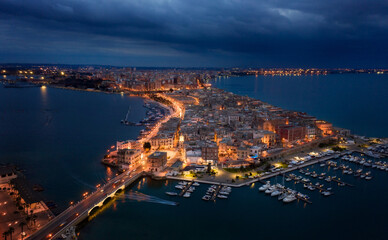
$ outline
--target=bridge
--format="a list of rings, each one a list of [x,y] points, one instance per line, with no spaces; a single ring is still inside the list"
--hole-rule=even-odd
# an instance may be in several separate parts
[[[129,172],[121,174],[114,178],[91,194],[87,197],[78,203],[71,206],[60,214],[54,218],[40,229],[27,238],[29,240],[34,240],[51,239],[62,238],[61,235],[69,228],[76,225],[89,217],[90,214],[101,207],[111,199],[115,196],[115,194],[123,190],[132,183],[141,177],[144,176],[144,172],[140,172],[135,172],[131,173]]]

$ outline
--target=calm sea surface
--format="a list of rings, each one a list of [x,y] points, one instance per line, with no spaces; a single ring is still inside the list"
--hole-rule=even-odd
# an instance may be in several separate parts
[[[313,204],[307,205],[302,202],[295,202],[287,205],[258,191],[260,184],[234,189],[229,199],[206,202],[201,200],[208,186],[203,184],[193,193],[191,198],[168,197],[165,191],[175,191],[176,181],[154,181],[144,178],[135,184],[81,229],[80,238],[85,240],[106,239],[170,239],[259,239],[386,239],[387,234],[386,221],[388,213],[388,196],[387,191],[388,173],[380,170],[371,170],[374,177],[371,181],[361,180],[326,167],[312,166],[310,170],[339,176],[355,187],[341,187],[313,178],[313,182],[319,181],[332,188],[335,194],[329,197],[324,197],[316,191],[311,192],[300,185],[286,182],[286,185],[309,195]],[[27,170],[26,175],[34,182],[42,184],[45,188],[44,196],[64,206],[71,200],[78,200],[84,191],[90,191],[95,184],[99,183],[111,172],[99,163],[107,148],[118,139],[136,138],[140,128],[121,126],[119,122],[125,114],[129,105],[133,108],[132,120],[139,120],[145,115],[141,99],[97,93],[71,91],[51,88],[43,89],[4,89],[0,87],[0,162],[14,162]],[[341,75],[339,79],[330,75],[315,77],[284,78],[272,77],[247,77],[218,80],[214,86],[238,93],[255,97],[281,107],[307,112],[332,122],[338,126],[352,129],[356,133],[371,136],[388,136],[387,129],[384,125],[387,119],[386,89],[388,85],[387,76],[367,75]],[[272,179],[274,183],[283,181],[280,177]],[[170,201],[179,202],[179,206],[172,206]],[[347,162],[354,170],[360,167]],[[356,116],[362,116],[363,120],[357,120]],[[344,121],[343,116],[353,121]],[[356,109],[358,114],[352,113],[352,109]]]
[[[214,87],[220,88],[238,94],[256,98],[282,108],[287,109],[305,112],[324,120],[330,121],[336,126],[350,129],[353,133],[373,137],[388,137],[388,74],[383,75],[371,74],[330,74],[332,75],[308,76],[253,76],[222,78],[212,81]]]
[[[104,178],[114,173],[99,163],[109,147],[115,144],[117,140],[125,140],[131,138],[136,138],[141,128],[137,127],[127,127],[120,124],[120,120],[124,118],[130,105],[134,113],[131,120],[141,120],[145,114],[142,99],[125,97],[120,95],[75,91],[52,88],[25,88],[21,89],[11,88],[3,88],[0,83],[0,163],[13,163],[25,170],[25,174],[32,183],[40,184],[46,189],[43,193],[44,199],[55,201],[59,207],[67,207],[69,202],[79,200],[84,191],[91,191],[96,184],[102,183]]]

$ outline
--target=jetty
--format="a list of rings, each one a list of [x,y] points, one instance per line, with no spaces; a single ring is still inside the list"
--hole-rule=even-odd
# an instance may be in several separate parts
[[[303,201],[307,203],[312,204],[312,202],[308,199],[302,197],[297,194],[296,193],[296,198],[299,200]]]
[[[179,196],[183,196],[192,185],[194,182],[195,181],[191,181],[191,182],[185,185],[185,186],[180,193]]]
[[[219,192],[222,187],[222,185],[218,185],[212,196],[211,200],[215,200]]]
[[[337,178],[336,177],[332,177],[331,180],[340,184],[342,184],[346,186],[354,187],[354,185],[341,181]]]

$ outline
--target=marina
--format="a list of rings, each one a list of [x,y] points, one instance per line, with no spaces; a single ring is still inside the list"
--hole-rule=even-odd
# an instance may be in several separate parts
[[[156,102],[152,102],[149,100],[145,100],[143,107],[146,109],[146,115],[143,119],[138,122],[133,122],[128,119],[131,113],[131,108],[129,107],[124,119],[120,121],[123,124],[129,126],[144,126],[147,128],[139,133],[142,135],[146,135],[148,130],[152,130],[153,126],[160,120],[164,118],[168,113],[168,109],[162,106],[163,105],[156,104]]]
[[[361,168],[353,171],[352,168],[357,169],[353,166],[349,166],[344,164],[338,164],[338,161],[348,161],[355,165],[363,165],[367,164],[368,168],[378,170],[377,166],[381,166],[384,170],[385,162],[383,161],[379,161],[375,158],[365,159],[358,153],[347,152],[346,154],[336,155],[332,158],[328,159],[325,163],[321,161],[308,165],[303,168],[295,169],[287,175],[285,171],[281,174],[283,175],[277,174],[265,182],[261,181],[263,184],[258,188],[259,192],[263,192],[267,195],[274,197],[286,193],[286,195],[294,194],[296,198],[304,201],[308,203],[312,203],[309,196],[303,193],[302,189],[299,193],[295,190],[297,185],[303,186],[304,191],[309,191],[313,193],[316,189],[322,196],[327,197],[333,195],[335,191],[341,191],[346,186],[357,190],[357,185],[350,183],[351,179],[346,180],[342,179],[348,176],[352,176],[356,179],[364,180],[367,182],[373,179],[372,175],[373,171],[365,171]],[[279,177],[283,180],[283,184],[278,183],[277,177]],[[284,197],[278,197],[278,200],[284,199]],[[335,186],[340,187],[334,189]],[[339,173],[342,177],[338,176]],[[324,183],[318,181],[320,181],[326,182]]]

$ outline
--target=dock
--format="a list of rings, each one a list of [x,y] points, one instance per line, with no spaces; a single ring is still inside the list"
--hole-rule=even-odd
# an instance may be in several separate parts
[[[299,200],[301,200],[307,203],[311,204],[313,203],[309,200],[305,198],[300,197],[297,193],[296,198]]]
[[[194,181],[189,182],[191,183],[186,184],[184,189],[180,192],[179,196],[183,196],[190,187],[191,187],[194,182]]]
[[[341,181],[336,178],[333,178],[332,176],[331,180],[338,183],[343,184],[346,186],[354,187],[354,185]]]
[[[216,198],[219,192],[222,187],[222,185],[218,185],[216,189],[213,194],[212,198],[210,199],[214,201]]]
[[[293,180],[298,183],[302,183],[313,187],[320,190],[321,191],[325,191],[327,190],[322,188],[322,187],[314,185],[312,182],[304,182],[295,178],[295,177],[289,175],[288,177],[292,179]]]

